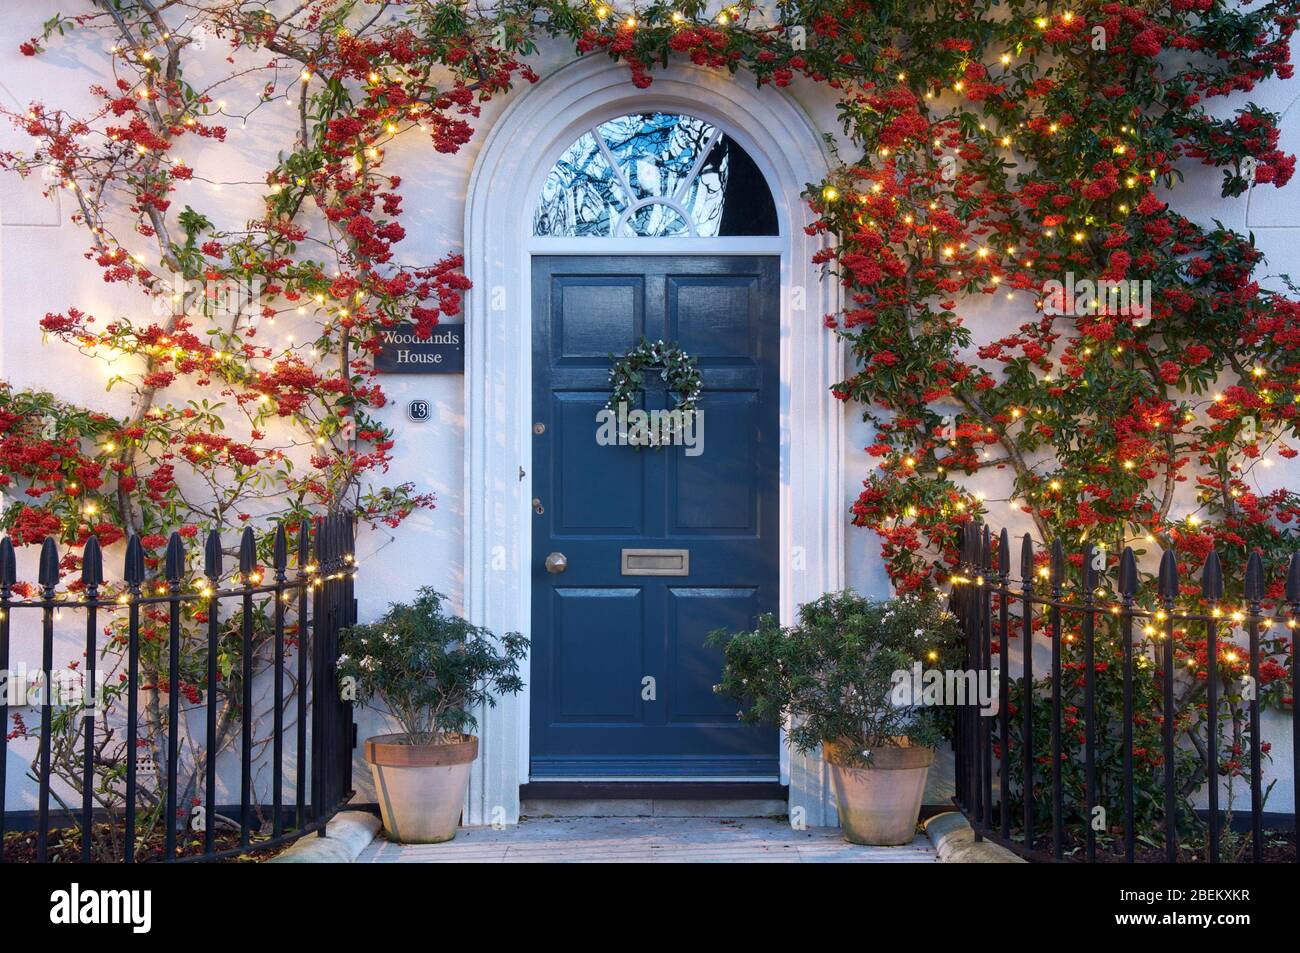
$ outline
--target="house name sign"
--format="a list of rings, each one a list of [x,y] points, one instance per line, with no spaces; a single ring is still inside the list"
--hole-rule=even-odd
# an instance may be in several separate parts
[[[464,372],[464,324],[446,324],[433,327],[429,338],[419,338],[410,325],[384,330],[381,335],[381,347],[375,358],[375,369],[378,373],[397,374],[455,374]]]

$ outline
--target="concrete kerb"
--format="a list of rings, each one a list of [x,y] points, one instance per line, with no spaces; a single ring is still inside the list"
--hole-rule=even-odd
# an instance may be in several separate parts
[[[933,816],[924,822],[924,830],[937,852],[939,861],[943,863],[1025,863],[1023,859],[1007,849],[987,840],[975,841],[974,832],[966,818],[960,812],[952,811]]]
[[[325,838],[309,834],[295,841],[288,849],[267,862],[271,863],[352,863],[371,842],[381,827],[380,819],[374,815],[363,811],[344,811],[328,821]]]

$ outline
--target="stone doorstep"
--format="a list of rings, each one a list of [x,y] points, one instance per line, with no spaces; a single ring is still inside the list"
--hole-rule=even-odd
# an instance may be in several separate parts
[[[756,800],[690,801],[641,799],[525,801],[524,817],[718,817],[771,817],[784,815],[783,802]],[[328,823],[325,837],[309,835],[298,840],[268,863],[351,863],[372,843],[381,828],[379,817],[364,811],[347,811],[339,814]],[[1023,859],[1006,849],[987,840],[975,842],[973,829],[959,812],[952,811],[933,816],[923,823],[925,834],[933,845],[939,861],[945,863],[1025,863]]]
[[[477,863],[557,862],[576,863],[747,863],[770,862],[807,863],[935,863],[938,858],[929,841],[919,834],[911,846],[876,848],[851,845],[843,840],[838,830],[827,828],[792,829],[784,817],[732,818],[631,816],[615,817],[524,818],[519,825],[506,828],[464,827],[453,842],[434,845],[400,845],[379,837],[358,856],[357,863]]]

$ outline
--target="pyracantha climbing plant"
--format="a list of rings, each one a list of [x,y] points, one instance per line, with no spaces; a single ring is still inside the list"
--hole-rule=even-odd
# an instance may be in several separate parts
[[[383,168],[397,138],[427,137],[435,152],[452,153],[470,139],[481,102],[535,76],[525,62],[541,32],[623,59],[644,86],[652,65],[676,58],[719,69],[747,68],[761,84],[788,85],[799,75],[835,88],[845,134],[860,150],[809,191],[817,230],[834,238],[820,257],[848,288],[849,307],[826,322],[849,340],[862,365],[835,393],[866,405],[880,435],[867,451],[877,464],[852,517],[882,534],[891,575],[905,589],[942,577],[959,526],[986,508],[958,479],[993,466],[1012,470],[1012,499],[1045,539],[1178,542],[1192,556],[1218,541],[1229,556],[1257,545],[1275,553],[1297,508],[1293,494],[1255,492],[1249,473],[1287,448],[1297,422],[1297,305],[1253,280],[1261,256],[1246,237],[1178,216],[1167,192],[1198,161],[1222,170],[1224,195],[1286,184],[1295,161],[1277,150],[1277,117],[1250,104],[1216,119],[1206,102],[1288,74],[1295,1],[1239,6],[1192,0],[1152,8],[1093,2],[1055,13],[1032,3],[785,2],[766,14],[745,3],[708,15],[698,2],[620,10],[601,3],[514,2],[479,11],[459,3],[328,1],[299,3],[103,1],[45,23],[24,54],[92,32],[109,37],[95,112],[81,115],[38,102],[14,119],[36,142],[30,155],[5,157],[19,171],[43,170],[74,202],[106,281],[137,283],[154,316],[91,316],[74,305],[41,321],[48,333],[124,366],[114,379],[137,392],[131,419],[66,457],[19,421],[25,452],[50,455],[20,506],[5,515],[26,542],[55,525],[68,542],[85,537],[87,513],[136,531],[242,513],[249,498],[294,510],[343,502],[389,461],[393,436],[369,415],[383,400],[368,360],[385,326],[411,320],[422,332],[456,309],[467,284],[454,254],[428,267],[400,262],[402,183]],[[262,212],[237,230],[189,203],[204,188],[180,153],[198,136],[205,151],[239,148],[234,131],[258,116],[233,114],[221,98],[232,82],[261,84],[260,109],[289,108],[294,134],[267,175]],[[1150,301],[1118,310],[1085,294],[1044,311],[1045,281],[1150,282]],[[982,296],[1006,296],[1014,325],[997,340],[975,341],[961,313]],[[361,509],[392,522],[429,500],[402,487],[365,496]],[[199,474],[217,502],[190,497],[166,472],[181,467]],[[209,77],[200,88],[184,67],[201,59]],[[310,328],[287,341],[275,320]],[[181,386],[211,399],[168,401]],[[237,417],[239,437],[221,432]]]
[[[1125,544],[1175,546],[1196,566],[1214,544],[1239,573],[1248,550],[1259,547],[1275,570],[1296,543],[1283,529],[1299,513],[1293,492],[1260,493],[1251,483],[1253,469],[1295,455],[1300,333],[1296,302],[1261,287],[1252,276],[1262,257],[1249,238],[1189,220],[1169,207],[1176,185],[1199,162],[1223,170],[1222,194],[1285,185],[1295,159],[1278,152],[1276,117],[1248,104],[1226,120],[1210,116],[1205,103],[1274,76],[1285,77],[1296,4],[1238,5],[1188,0],[1162,5],[1087,4],[1052,13],[1037,3],[947,5],[932,19],[911,21],[894,31],[863,30],[865,42],[877,47],[878,85],[846,91],[841,114],[866,156],[843,167],[815,201],[836,246],[825,253],[850,290],[851,306],[828,321],[848,338],[861,367],[835,391],[869,406],[879,434],[867,452],[880,462],[854,507],[854,522],[880,532],[893,578],[906,589],[932,581],[955,556],[956,530],[989,504],[963,487],[962,479],[994,466],[1012,471],[1008,502],[1031,519],[1039,539],[1106,546],[1113,562]],[[976,341],[962,312],[976,310],[980,296],[999,300],[996,313],[1006,325]]]
[[[655,65],[676,62],[751,74],[763,86],[816,81],[836,91],[846,147],[826,181],[809,185],[810,230],[828,237],[819,261],[845,286],[847,306],[825,322],[848,342],[859,366],[834,392],[862,406],[878,432],[866,452],[870,471],[850,518],[880,535],[887,569],[900,590],[943,583],[957,558],[958,531],[992,506],[968,479],[990,469],[1006,471],[1007,500],[1040,539],[1120,549],[1176,546],[1189,572],[1216,546],[1238,597],[1245,555],[1259,549],[1274,572],[1295,545],[1296,493],[1258,490],[1256,469],[1292,455],[1300,413],[1300,305],[1256,276],[1263,259],[1249,237],[1183,216],[1173,208],[1183,176],[1210,166],[1227,197],[1287,184],[1295,159],[1278,151],[1278,117],[1238,98],[1265,80],[1290,77],[1289,48],[1300,0],[1050,4],[1036,0],[788,0],[762,12],[753,5],[507,0],[481,9],[457,2],[99,0],[48,22],[22,51],[104,35],[97,109],[85,115],[38,102],[13,119],[35,140],[30,154],[4,158],[17,171],[44,171],[73,203],[105,280],[137,284],[145,306],[131,315],[90,315],[73,304],[42,320],[47,333],[114,362],[114,380],[135,390],[130,418],[44,411],[53,398],[9,393],[3,399],[3,477],[14,496],[3,521],[23,543],[51,534],[76,545],[92,533],[216,524],[233,515],[278,518],[350,501],[371,517],[395,522],[430,500],[411,487],[373,488],[393,449],[393,435],[371,417],[383,400],[369,361],[383,328],[408,320],[424,331],[456,309],[467,283],[453,254],[429,266],[402,262],[401,181],[384,167],[397,139],[426,139],[436,153],[452,153],[470,140],[481,103],[535,77],[526,62],[543,34],[621,59],[644,88]],[[200,166],[179,158],[196,141],[206,153],[240,148],[236,131],[274,109],[291,116],[293,131],[270,169],[260,212],[237,229],[200,207]],[[256,110],[238,115],[221,101],[239,85],[261,85]],[[257,284],[259,293],[231,309],[210,289]],[[977,341],[967,320],[982,309],[1006,326]],[[210,290],[193,303],[173,276]],[[273,323],[296,328],[292,342]]]

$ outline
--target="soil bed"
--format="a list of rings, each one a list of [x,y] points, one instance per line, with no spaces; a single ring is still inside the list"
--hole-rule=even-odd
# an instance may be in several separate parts
[[[81,859],[80,831],[73,828],[50,831],[47,849],[50,863],[79,863]],[[4,861],[10,863],[30,863],[36,860],[37,833],[33,831],[7,832],[4,838]],[[242,855],[222,858],[218,861],[239,863],[266,860],[285,850],[293,842],[257,849],[257,842],[269,840],[269,835],[253,834],[248,852]],[[137,847],[136,861],[141,863],[160,862],[164,856],[164,836],[158,833]],[[203,837],[188,835],[178,837],[176,858],[195,857],[203,854]],[[218,831],[214,837],[215,851],[239,848],[240,839],[238,831]],[[92,856],[91,863],[109,863],[118,862]]]

